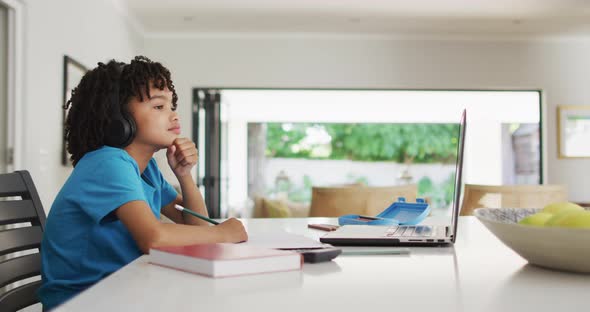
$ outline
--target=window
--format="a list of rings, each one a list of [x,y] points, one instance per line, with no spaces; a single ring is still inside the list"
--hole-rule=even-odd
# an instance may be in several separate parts
[[[434,213],[446,214],[452,197],[459,117],[464,107],[468,112],[464,183],[489,184],[541,184],[540,91],[461,91],[405,90],[248,90],[220,89],[221,133],[220,206],[222,215],[236,215],[249,216],[258,197],[284,200],[296,206],[309,205],[311,186],[324,186],[348,184],[362,184],[370,186],[387,186],[416,183],[420,195],[430,200]]]

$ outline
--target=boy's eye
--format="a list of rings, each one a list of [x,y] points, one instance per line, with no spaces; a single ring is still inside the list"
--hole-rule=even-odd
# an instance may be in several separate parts
[[[164,108],[164,105],[159,105],[155,106],[156,109],[161,110]]]

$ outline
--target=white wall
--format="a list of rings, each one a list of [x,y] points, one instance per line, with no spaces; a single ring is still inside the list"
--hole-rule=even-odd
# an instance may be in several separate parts
[[[408,40],[380,38],[299,36],[272,37],[268,36],[233,37],[228,35],[218,36],[211,35],[198,37],[146,38],[144,54],[162,62],[171,69],[180,100],[179,109],[184,130],[191,128],[191,91],[193,87],[282,87],[305,88],[384,88],[465,89],[542,89],[544,93],[545,114],[548,169],[547,182],[565,184],[569,187],[570,199],[574,201],[590,201],[590,192],[586,192],[584,173],[590,173],[590,162],[586,160],[558,160],[556,155],[556,104],[583,105],[590,101],[587,74],[590,69],[590,38],[577,39],[512,41],[486,40]]]
[[[127,62],[143,48],[143,37],[129,23],[124,14],[114,6],[112,1],[106,0],[100,1],[32,0],[24,2],[25,19],[24,23],[25,43],[24,119],[23,123],[24,141],[24,150],[23,168],[30,171],[40,194],[45,210],[48,211],[55,196],[69,175],[70,170],[61,165],[62,117],[63,55],[67,54],[90,68],[95,67],[97,62],[117,58]]]

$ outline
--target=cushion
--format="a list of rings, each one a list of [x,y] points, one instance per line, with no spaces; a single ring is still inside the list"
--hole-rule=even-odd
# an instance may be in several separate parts
[[[287,206],[286,202],[279,200],[272,200],[264,198],[263,201],[263,209],[267,217],[274,218],[287,218],[291,216],[291,213],[288,206]]]

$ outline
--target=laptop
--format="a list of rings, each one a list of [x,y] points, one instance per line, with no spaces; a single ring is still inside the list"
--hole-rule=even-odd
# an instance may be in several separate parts
[[[459,140],[456,167],[454,194],[452,209],[452,213],[451,224],[447,226],[427,225],[409,225],[387,226],[365,225],[344,225],[320,238],[320,242],[334,245],[347,246],[426,246],[450,244],[454,243],[456,239],[458,218],[460,210],[460,200],[462,181],[462,172],[466,126],[466,110],[463,110],[460,122]]]

